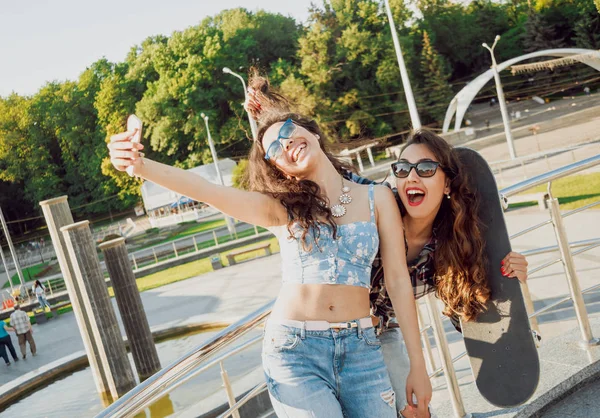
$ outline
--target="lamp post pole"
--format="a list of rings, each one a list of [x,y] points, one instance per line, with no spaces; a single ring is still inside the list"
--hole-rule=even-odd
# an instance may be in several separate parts
[[[497,35],[491,48],[484,42],[482,46],[487,49],[490,53],[492,61],[492,68],[497,92],[498,100],[500,108],[507,142],[511,159],[516,159],[516,154],[511,129],[509,116],[507,111],[505,98],[494,54],[494,49],[497,43],[500,39],[500,35]]]
[[[213,160],[215,168],[219,182],[223,187],[225,184],[218,164],[218,160],[216,150],[212,138],[209,127],[208,122],[209,117],[202,112],[201,117],[204,119],[206,127],[209,146]],[[225,216],[225,220],[230,234],[231,235],[235,236],[235,229],[233,221],[229,216]]]
[[[244,92],[245,100],[247,97],[247,91],[246,84],[242,76],[234,72],[229,68],[225,67],[222,69],[223,73],[230,74],[236,77],[242,82]],[[250,125],[253,138],[254,139],[258,138],[257,137],[258,131],[257,123],[256,122],[248,112],[247,112]]]
[[[393,41],[398,62],[402,81],[412,125],[414,130],[421,128],[421,124],[409,77],[403,57],[393,17],[389,3],[389,0],[384,0]]]
[[[6,223],[3,214],[1,207],[0,209],[0,222],[4,231],[14,264],[14,266],[17,272],[21,285],[25,288],[25,282],[22,271],[19,264],[18,256],[15,249]],[[8,276],[9,281],[12,279]],[[9,274],[7,270],[7,275]]]

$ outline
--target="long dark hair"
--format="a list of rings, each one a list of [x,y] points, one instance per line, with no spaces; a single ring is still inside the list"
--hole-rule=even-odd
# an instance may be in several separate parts
[[[291,119],[297,125],[302,127],[317,136],[321,149],[340,175],[352,168],[335,157],[326,148],[324,135],[315,121],[298,114],[272,110],[268,112],[263,112],[258,119],[258,138],[254,141],[249,154],[249,162],[246,183],[251,190],[267,194],[279,200],[286,210],[288,219],[287,228],[291,237],[295,236],[293,228],[296,224],[302,231],[300,239],[305,249],[309,250],[312,246],[312,242],[307,242],[307,235],[312,229],[316,243],[319,237],[319,229],[315,228],[318,222],[325,221],[332,229],[335,238],[337,230],[330,208],[330,203],[322,193],[320,188],[314,181],[290,179],[273,164],[265,160],[265,151],[262,145],[262,140],[265,132],[271,125]]]
[[[491,293],[486,274],[486,262],[482,232],[483,225],[478,216],[479,200],[469,185],[468,173],[462,165],[453,147],[442,138],[430,131],[422,129],[412,133],[402,151],[412,144],[423,144],[435,155],[448,179],[451,195],[451,199],[444,198],[434,221],[436,247],[434,259],[436,280],[436,294],[445,304],[444,315],[460,315],[467,321],[473,319],[484,310]]]

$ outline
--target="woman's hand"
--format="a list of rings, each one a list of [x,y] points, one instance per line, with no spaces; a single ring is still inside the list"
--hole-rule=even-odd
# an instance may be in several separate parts
[[[423,418],[429,418],[429,411],[428,407],[432,397],[432,386],[425,367],[423,366],[415,369],[412,366],[406,382],[406,398],[409,405],[415,414],[416,417]],[[414,404],[413,399],[413,393],[417,400],[417,405]]]
[[[136,130],[132,131],[123,132],[113,135],[110,142],[107,146],[108,146],[111,162],[117,171],[125,171],[130,166],[139,163],[144,154],[139,151],[145,148],[141,143],[133,142],[132,139],[136,132]]]
[[[253,119],[257,120],[259,116],[263,109],[261,103],[262,93],[253,89],[254,88],[248,87],[247,92],[246,99],[244,103],[244,109],[250,114]]]
[[[511,278],[517,278],[520,282],[525,283],[528,277],[528,263],[525,257],[519,253],[515,252],[511,252],[505,256],[501,263],[501,271],[503,276]]]

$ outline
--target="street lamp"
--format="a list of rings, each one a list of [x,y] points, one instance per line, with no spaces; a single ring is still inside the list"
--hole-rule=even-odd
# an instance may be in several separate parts
[[[504,126],[505,134],[511,159],[515,159],[516,156],[510,124],[510,120],[508,114],[504,95],[494,53],[494,49],[497,43],[500,39],[500,35],[497,35],[491,49],[485,42],[481,45],[490,52],[492,61],[492,67],[497,93],[499,103]]]
[[[247,91],[246,84],[242,76],[234,72],[229,68],[225,67],[221,70],[226,74],[230,74],[236,77],[242,82],[244,93],[245,99],[247,99]],[[256,139],[258,136],[258,128],[256,122],[252,117],[249,112],[247,112],[250,125],[252,133],[253,139]]]
[[[216,150],[214,146],[208,123],[209,117],[203,113],[201,113],[201,117],[204,119],[206,127],[209,146],[215,167],[218,179],[221,185],[225,187],[225,184],[218,164],[218,160]],[[225,219],[230,235],[235,235],[235,230],[233,222],[231,218],[225,215]]]
[[[394,22],[393,17],[389,3],[389,0],[385,0],[385,5],[392,36],[394,44],[402,81],[412,124],[414,130],[421,128],[421,124],[416,104],[411,87],[410,81],[401,50],[399,41]]]

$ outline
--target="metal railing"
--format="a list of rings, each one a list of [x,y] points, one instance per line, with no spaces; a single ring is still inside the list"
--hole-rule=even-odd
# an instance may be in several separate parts
[[[193,377],[216,365],[220,364],[226,393],[230,407],[219,418],[231,417],[237,418],[239,409],[251,399],[266,390],[266,382],[258,384],[236,402],[223,365],[225,359],[259,342],[261,338],[255,337],[216,358],[217,351],[226,348],[246,334],[263,323],[270,313],[273,301],[232,325],[142,383],[100,413],[97,417],[132,417],[149,405]],[[535,312],[531,312],[533,306],[526,283],[522,287],[529,315],[533,321],[538,316],[568,301],[573,300],[584,345],[594,345],[599,343],[592,335],[583,298],[583,294],[600,288],[600,284],[581,290],[572,257],[600,246],[600,239],[594,239],[579,241],[569,244],[562,219],[598,205],[599,201],[565,213],[561,215],[557,199],[552,196],[551,185],[553,181],[590,168],[600,164],[600,154],[592,157],[540,175],[501,190],[501,198],[505,203],[507,198],[542,184],[548,185],[550,219],[513,235],[511,239],[524,235],[546,225],[553,224],[558,245],[526,251],[524,255],[535,255],[559,250],[561,254],[559,258],[528,271],[530,275],[554,264],[562,262],[569,285],[570,295]],[[429,376],[433,377],[444,373],[455,416],[460,417],[468,416],[465,410],[453,364],[467,355],[465,351],[452,359],[442,321],[448,319],[440,315],[436,300],[431,294],[425,298],[431,324],[424,324],[419,310],[419,319],[425,352],[431,369]],[[433,332],[442,365],[436,368],[428,334],[430,328]],[[571,253],[571,248],[581,248],[576,251]],[[536,329],[538,325],[532,322],[532,328]]]

